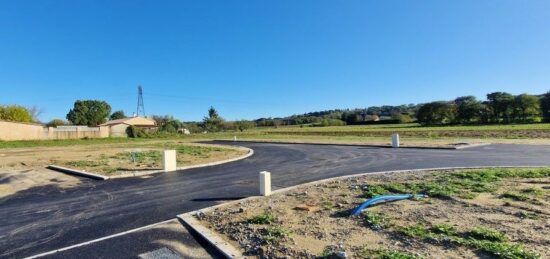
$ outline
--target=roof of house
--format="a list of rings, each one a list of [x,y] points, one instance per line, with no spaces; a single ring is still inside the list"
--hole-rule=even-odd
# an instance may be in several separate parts
[[[129,117],[131,118],[126,118],[108,121],[107,122],[100,125],[101,126],[111,126],[115,125],[122,124],[137,126],[156,126],[156,122],[153,120],[147,118],[139,117]]]

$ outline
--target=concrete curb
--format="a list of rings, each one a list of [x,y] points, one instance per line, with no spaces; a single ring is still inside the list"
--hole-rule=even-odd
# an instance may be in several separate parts
[[[176,216],[181,220],[188,226],[194,230],[203,238],[209,243],[213,245],[220,252],[227,258],[240,258],[241,251],[234,247],[214,232],[200,224],[198,220],[196,219],[194,215],[186,213],[186,214]]]
[[[249,148],[244,147],[240,147],[238,148],[248,150],[248,153],[244,155],[234,158],[213,162],[202,164],[188,166],[180,167],[176,168],[176,171],[180,171],[185,170],[196,168],[206,167],[218,165],[232,162],[244,159],[249,157],[253,155],[254,154],[254,150]],[[153,170],[155,171],[135,172],[127,173],[119,175],[117,175],[109,177],[109,179],[116,179],[121,178],[136,177],[156,174],[165,172],[162,170]]]
[[[110,178],[109,177],[102,175],[94,173],[84,171],[80,170],[63,167],[55,165],[48,165],[47,168],[65,173],[91,178],[97,180],[107,180]]]
[[[360,144],[338,143],[323,143],[299,142],[277,141],[270,141],[248,140],[238,140],[237,142],[253,143],[257,143],[264,144],[264,143],[271,144],[294,144],[317,145],[322,145],[345,146],[352,146],[367,147],[390,148],[394,148],[390,144],[386,145],[366,144]],[[436,146],[432,147],[428,146],[400,146],[399,149],[433,149],[454,150],[463,149],[473,147],[483,146],[485,145],[489,145],[492,143],[480,143],[476,144],[470,144],[458,146]],[[236,143],[232,140],[225,140],[222,139],[218,140],[212,140],[218,142],[225,142]]]
[[[228,258],[243,258],[241,250],[233,246],[224,240],[220,235],[205,227],[197,220],[197,216],[219,208],[230,206],[253,200],[267,198],[263,196],[252,196],[242,199],[228,202],[190,212],[178,215],[177,217],[194,230],[209,243]],[[374,175],[398,173],[412,173],[445,170],[477,169],[492,168],[543,168],[549,166],[475,166],[471,167],[449,167],[433,168],[415,169],[403,170],[383,171],[342,176],[324,179],[298,185],[287,187],[272,191],[272,195],[280,194],[294,189],[306,187],[333,181],[342,180],[370,175]],[[233,256],[236,254],[240,256]]]

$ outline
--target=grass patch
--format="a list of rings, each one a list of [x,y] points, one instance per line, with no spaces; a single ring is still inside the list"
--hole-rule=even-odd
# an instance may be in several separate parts
[[[66,164],[70,166],[79,168],[80,167],[98,167],[107,165],[107,162],[103,160],[98,161],[90,160],[78,160],[76,161],[70,161],[66,163]]]
[[[248,223],[257,224],[271,224],[275,222],[276,220],[274,216],[270,213],[269,212],[265,212],[265,213],[258,215],[252,217],[247,220]]]
[[[467,234],[471,237],[478,240],[486,240],[490,241],[503,242],[508,240],[507,236],[504,233],[486,228],[482,227],[475,227]]]
[[[386,215],[382,213],[368,211],[364,212],[363,211],[364,217],[364,221],[366,225],[373,229],[379,229],[386,228],[390,226],[391,226],[391,219]]]
[[[434,180],[424,182],[408,183],[395,183],[368,185],[363,187],[364,191],[360,197],[371,198],[378,195],[387,194],[426,194],[432,197],[443,198],[458,197],[466,199],[472,199],[476,197],[478,193],[491,193],[496,191],[504,178],[541,178],[550,176],[550,168],[520,169],[509,169],[493,168],[495,169],[471,170],[465,170],[437,176]],[[524,199],[529,197],[524,194],[511,193],[506,193],[503,197],[518,199]],[[533,190],[527,192],[533,194],[542,193]]]
[[[359,257],[363,258],[382,259],[421,259],[422,257],[407,253],[395,250],[391,250],[381,249],[382,250],[377,250],[373,252],[369,251],[370,255],[366,254],[362,256]]]
[[[467,246],[479,250],[496,257],[497,258],[512,259],[529,258],[539,258],[539,256],[531,252],[525,250],[521,244],[512,244],[507,242],[508,238],[505,234],[498,231],[482,227],[476,227],[465,233],[459,233],[452,226],[443,224],[438,224],[431,227],[427,227],[421,224],[416,224],[399,228],[398,232],[407,236],[420,239],[424,239],[438,241],[446,240],[451,242],[456,245]]]

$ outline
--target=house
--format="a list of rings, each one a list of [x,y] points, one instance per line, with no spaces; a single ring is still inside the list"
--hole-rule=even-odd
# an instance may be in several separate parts
[[[129,126],[133,126],[144,129],[153,130],[157,128],[156,122],[151,119],[140,117],[132,117],[130,118],[126,118],[108,121],[105,123],[100,125],[101,127],[108,126],[109,128],[110,137],[127,137],[127,129]]]

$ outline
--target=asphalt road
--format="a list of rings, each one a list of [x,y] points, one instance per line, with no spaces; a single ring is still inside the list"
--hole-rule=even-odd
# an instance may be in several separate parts
[[[105,181],[85,180],[77,187],[70,189],[59,189],[53,186],[40,187],[20,192],[0,200],[0,258],[19,258],[33,255],[174,218],[178,214],[209,206],[225,201],[257,194],[258,172],[266,170],[271,172],[274,189],[331,177],[361,173],[391,170],[467,166],[550,166],[550,146],[506,145],[492,145],[459,150],[413,149],[398,149],[352,146],[285,144],[238,143],[255,150],[255,154],[247,159],[227,164],[158,175],[147,178],[130,178]],[[110,248],[122,254],[133,255],[149,251],[151,247],[136,245]],[[91,252],[81,254],[80,258],[97,257],[103,253],[103,257],[108,258],[107,250],[95,249],[96,256],[92,256]]]

